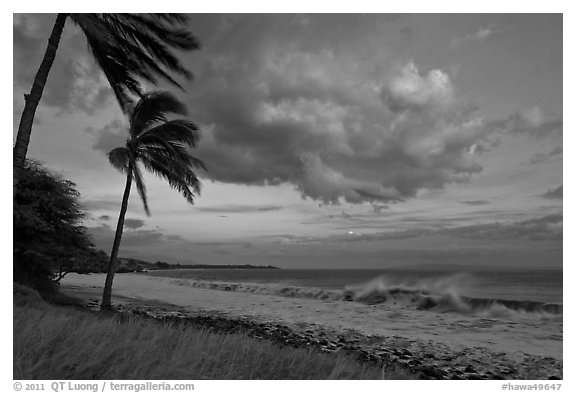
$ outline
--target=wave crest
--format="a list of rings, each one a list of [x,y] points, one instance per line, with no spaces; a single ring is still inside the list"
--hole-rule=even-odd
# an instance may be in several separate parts
[[[295,298],[303,298],[338,301],[344,300],[344,293],[340,290],[316,288],[314,287],[306,287],[288,286],[281,284],[240,283],[200,281],[184,279],[171,280],[172,284],[183,286],[189,286],[197,288],[218,290],[251,293],[265,295],[271,295]]]
[[[529,314],[550,314],[555,315],[562,314],[563,308],[562,304],[557,304],[526,300],[512,300],[493,298],[474,298],[461,295],[462,289],[471,284],[473,279],[469,274],[456,274],[449,276],[425,279],[414,281],[404,281],[393,278],[380,277],[362,286],[347,288],[345,299],[368,304],[393,304],[403,306],[415,306],[419,309],[479,315],[489,317],[510,316],[516,313]]]
[[[276,284],[199,281],[191,279],[182,279],[170,280],[173,285],[196,287],[196,288],[279,296],[293,298],[304,298],[331,301],[351,301],[371,305],[391,305],[404,307],[411,306],[421,310],[427,310],[443,312],[455,312],[463,314],[472,314],[487,317],[509,317],[520,314],[536,314],[544,316],[555,316],[563,314],[563,305],[556,304],[525,300],[525,301],[490,298],[473,298],[460,295],[464,288],[472,283],[472,277],[465,274],[457,274],[449,276],[424,279],[413,281],[405,281],[392,277],[379,277],[363,285],[347,287],[343,290],[308,287],[288,286],[281,283]]]

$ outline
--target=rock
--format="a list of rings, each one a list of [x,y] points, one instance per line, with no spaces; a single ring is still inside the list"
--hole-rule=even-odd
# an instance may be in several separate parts
[[[410,359],[407,363],[410,367],[415,368],[421,366],[422,362],[418,359],[412,358],[414,359]]]
[[[463,378],[469,380],[479,380],[483,379],[479,374],[475,373],[468,373],[464,374]]]
[[[499,374],[496,374],[490,371],[487,371],[485,375],[488,379],[495,380],[501,380],[506,379],[506,378]]]
[[[499,371],[504,374],[511,374],[516,372],[516,370],[512,368],[504,366],[505,367],[499,367],[498,370]]]
[[[427,376],[431,377],[435,379],[439,379],[443,377],[444,377],[445,373],[444,371],[434,366],[429,365],[425,365],[427,366],[424,366],[420,369],[421,373]]]

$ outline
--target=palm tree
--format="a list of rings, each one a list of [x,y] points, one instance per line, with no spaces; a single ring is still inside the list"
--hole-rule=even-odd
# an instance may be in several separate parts
[[[193,203],[195,195],[199,193],[200,183],[194,171],[197,167],[206,170],[204,163],[190,154],[190,148],[196,146],[199,136],[197,127],[188,120],[168,120],[166,116],[171,113],[185,115],[186,107],[172,95],[166,92],[153,92],[143,95],[129,115],[129,137],[125,146],[116,148],[108,153],[109,162],[117,169],[126,174],[127,179],[114,241],[109,263],[101,307],[105,310],[111,308],[111,296],[112,284],[117,265],[117,259],[131,187],[133,181],[142,200],[146,213],[150,215],[143,178],[138,164],[141,163],[147,170],[167,180],[171,187],[180,192],[189,203]]]
[[[66,20],[71,19],[84,33],[89,49],[97,63],[104,73],[123,111],[127,113],[130,100],[130,93],[142,96],[140,79],[156,85],[158,76],[181,88],[168,72],[173,72],[189,79],[192,75],[179,61],[170,49],[190,50],[199,49],[199,43],[195,37],[183,27],[188,18],[181,14],[68,14],[62,13],[57,15],[44,57],[36,74],[30,93],[25,95],[25,105],[21,118],[13,153],[14,187],[16,187],[18,175],[24,165],[36,110],[42,95],[48,75],[53,63]]]

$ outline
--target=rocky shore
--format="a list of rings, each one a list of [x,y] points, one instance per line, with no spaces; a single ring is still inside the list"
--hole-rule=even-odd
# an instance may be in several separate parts
[[[562,379],[562,361],[549,357],[534,356],[521,353],[496,353],[482,347],[473,347],[459,348],[432,341],[414,340],[398,336],[385,337],[373,335],[365,335],[353,330],[334,330],[318,324],[305,323],[289,325],[275,321],[258,320],[250,317],[232,317],[225,313],[209,311],[189,311],[177,306],[165,304],[151,304],[144,302],[133,301],[117,304],[116,310],[120,318],[144,317],[166,323],[175,323],[202,329],[221,334],[232,333],[240,333],[256,339],[268,340],[277,344],[297,348],[309,348],[330,353],[342,353],[364,362],[372,363],[380,367],[401,368],[421,379],[464,380],[509,379],[531,380]],[[83,304],[87,309],[98,310],[98,300],[92,299]]]

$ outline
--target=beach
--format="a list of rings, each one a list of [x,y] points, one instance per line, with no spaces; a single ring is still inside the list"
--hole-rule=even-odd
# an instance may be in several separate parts
[[[283,296],[237,291],[225,286],[213,289],[194,286],[194,281],[169,277],[157,277],[144,273],[128,273],[115,276],[113,295],[113,303],[122,310],[158,318],[197,319],[202,316],[208,325],[212,320],[229,327],[239,323],[244,329],[259,337],[283,340],[294,346],[313,346],[326,351],[346,350],[358,353],[369,361],[395,361],[414,369],[433,379],[535,379],[562,378],[562,345],[563,329],[562,316],[536,313],[518,313],[487,316],[425,310],[404,304],[365,304],[356,302]],[[88,306],[97,307],[105,277],[100,274],[83,275],[69,274],[62,281],[62,292],[82,299]]]

